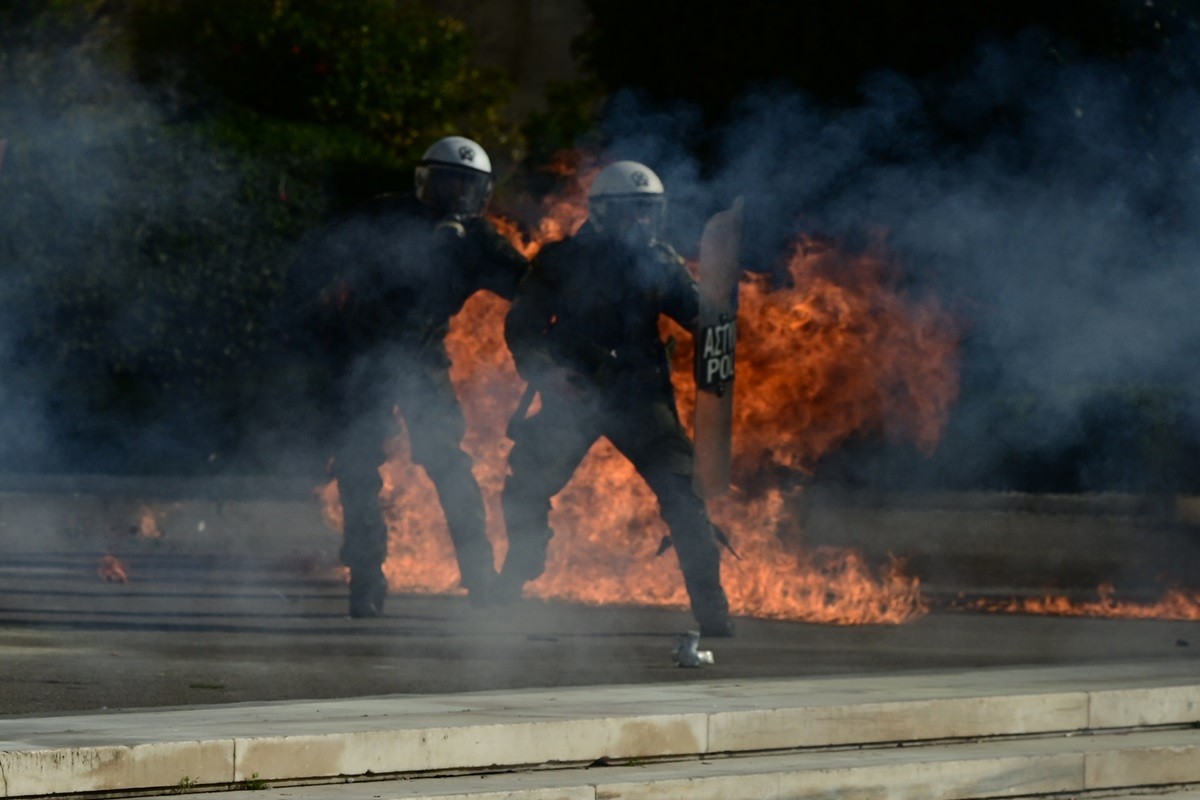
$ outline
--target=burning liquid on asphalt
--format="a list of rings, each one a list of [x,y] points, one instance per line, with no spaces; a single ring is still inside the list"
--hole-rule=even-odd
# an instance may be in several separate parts
[[[129,583],[129,578],[128,570],[125,565],[120,559],[115,556],[108,554],[102,558],[96,572],[103,581],[113,583]]]
[[[1177,589],[1168,590],[1159,600],[1151,603],[1135,603],[1118,600],[1115,596],[1115,588],[1110,584],[1103,584],[1097,588],[1097,600],[1075,600],[1062,596],[1049,596],[1025,598],[997,599],[978,598],[961,602],[957,605],[964,610],[970,610],[990,612],[1123,619],[1151,619],[1200,620],[1200,593]]]

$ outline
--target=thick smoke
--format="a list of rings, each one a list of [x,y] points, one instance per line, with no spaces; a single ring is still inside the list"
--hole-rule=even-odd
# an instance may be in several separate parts
[[[289,210],[281,201],[277,212],[260,198],[273,196],[280,175],[247,174],[248,160],[209,143],[196,130],[170,120],[171,104],[151,95],[127,76],[107,68],[84,47],[11,49],[0,63],[0,137],[9,140],[0,179],[0,352],[4,357],[5,420],[0,425],[0,468],[8,471],[157,472],[166,463],[186,471],[220,467],[237,446],[239,409],[262,393],[247,366],[260,353],[286,250],[286,237],[262,234],[287,223]]]
[[[766,270],[796,233],[824,233],[852,248],[867,233],[882,231],[903,265],[912,292],[935,294],[962,318],[964,393],[942,447],[939,481],[1021,488],[1014,463],[1036,472],[1068,450],[1077,454],[1066,475],[1048,477],[1045,488],[1157,488],[1188,446],[1177,439],[1170,455],[1154,454],[1154,437],[1193,437],[1198,369],[1191,355],[1200,339],[1200,321],[1189,308],[1200,291],[1198,213],[1200,106],[1196,41],[1181,41],[1121,63],[1064,58],[1032,34],[1017,41],[983,47],[968,71],[920,83],[892,74],[873,75],[862,85],[863,104],[844,110],[822,109],[800,94],[779,89],[747,95],[724,128],[709,135],[703,167],[680,144],[695,143],[695,124],[685,111],[652,111],[629,97],[614,104],[608,123],[614,152],[661,168],[676,209],[673,233],[684,246],[696,239],[704,216],[740,194],[747,198],[746,265]]]
[[[1018,476],[1057,459],[1067,465],[1038,488],[1153,487],[1194,449],[1197,371],[1191,356],[1200,326],[1188,307],[1196,292],[1198,182],[1196,42],[1176,39],[1166,48],[1118,63],[1063,56],[1033,37],[983,48],[964,72],[918,83],[889,73],[869,77],[859,106],[833,111],[783,87],[750,92],[718,127],[688,107],[657,108],[626,94],[613,100],[604,124],[609,156],[643,160],[662,175],[672,198],[671,236],[682,250],[694,249],[706,217],[742,195],[747,202],[746,266],[769,272],[798,232],[834,236],[849,247],[882,230],[914,293],[936,295],[962,318],[964,391],[941,450],[924,476],[961,485],[1023,488]],[[227,234],[264,222],[245,218],[247,182],[236,159],[172,126],[139,89],[69,52],[38,63],[10,53],[5,62],[13,76],[0,91],[0,137],[10,140],[0,179],[0,276],[5,297],[0,346],[10,368],[0,392],[8,410],[0,435],[9,468],[72,441],[87,470],[137,469],[104,447],[120,439],[123,451],[192,452],[210,431],[215,453],[256,445],[226,423],[264,395],[242,371],[203,376],[217,393],[202,396],[186,384],[191,365],[244,362],[262,332],[288,253],[281,240],[254,246]],[[154,393],[142,385],[94,415],[95,387],[110,379],[112,365],[88,365],[84,336],[97,337],[130,375],[162,376]],[[224,263],[262,264],[257,294],[236,297]],[[162,264],[161,274],[132,269],[114,243]],[[48,284],[68,300],[57,318],[37,305]],[[189,402],[186,423],[160,419],[158,406]],[[250,326],[227,355],[228,330],[241,320]],[[54,325],[68,333],[63,342],[44,335]],[[279,175],[253,190],[274,193]],[[94,326],[86,332],[72,326],[77,317]]]
[[[9,140],[0,183],[0,350],[6,370],[0,393],[7,412],[0,424],[0,470],[115,474],[258,472],[297,474],[321,481],[330,450],[320,384],[329,379],[302,341],[305,331],[285,330],[304,312],[285,305],[311,303],[336,267],[400,253],[397,264],[420,265],[404,235],[366,218],[328,219],[328,188],[286,156],[252,156],[223,147],[186,120],[172,98],[153,93],[84,48],[32,48],[5,53],[0,69],[11,74],[0,85],[0,137]],[[386,416],[393,402],[381,397],[375,412]],[[403,376],[402,363],[383,372]]]

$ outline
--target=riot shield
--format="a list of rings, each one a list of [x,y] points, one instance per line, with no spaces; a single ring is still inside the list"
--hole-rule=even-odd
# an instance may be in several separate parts
[[[742,201],[739,197],[730,209],[715,214],[706,225],[701,238],[699,272],[700,309],[695,341],[695,376],[697,391],[695,414],[695,487],[706,498],[719,496],[728,490],[730,483],[735,364],[737,294],[741,232]]]

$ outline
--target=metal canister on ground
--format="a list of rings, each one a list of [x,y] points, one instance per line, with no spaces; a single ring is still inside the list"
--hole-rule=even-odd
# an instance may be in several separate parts
[[[686,633],[678,637],[676,646],[673,652],[673,657],[677,665],[681,667],[695,668],[705,664],[710,665],[714,663],[713,654],[711,650],[698,650],[700,635],[698,631],[687,631]]]

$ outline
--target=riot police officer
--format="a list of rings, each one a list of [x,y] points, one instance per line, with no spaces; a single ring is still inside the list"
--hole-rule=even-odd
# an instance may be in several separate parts
[[[379,500],[384,443],[394,432],[396,406],[406,423],[413,461],[425,470],[437,490],[455,549],[462,583],[475,603],[485,595],[495,575],[494,554],[485,534],[484,506],[469,456],[461,448],[466,423],[449,378],[450,363],[444,343],[450,319],[477,290],[486,289],[510,300],[529,264],[483,216],[494,186],[489,157],[480,144],[459,135],[434,142],[415,169],[415,197],[379,197],[319,233],[293,271],[291,295],[295,298],[291,330],[322,367],[318,380],[324,430],[332,447],[332,474],[337,480],[345,527],[340,557],[350,570],[349,612],[354,618],[380,615],[388,587],[381,568],[387,556],[387,530]]]
[[[698,288],[677,252],[659,238],[667,201],[661,180],[651,169],[637,162],[621,161],[604,168],[589,190],[589,219],[575,236],[546,246],[535,259],[529,277],[521,286],[506,319],[506,339],[522,377],[541,395],[541,409],[533,417],[515,419],[509,433],[514,441],[503,502],[510,547],[493,596],[499,603],[517,597],[524,583],[542,574],[551,533],[547,521],[551,497],[563,488],[593,443],[605,435],[632,463],[656,495],[681,566],[694,614],[705,636],[732,636],[726,596],[721,584],[717,534],[692,483],[693,447],[678,417],[666,349],[658,331],[662,313],[693,331],[699,312]]]

